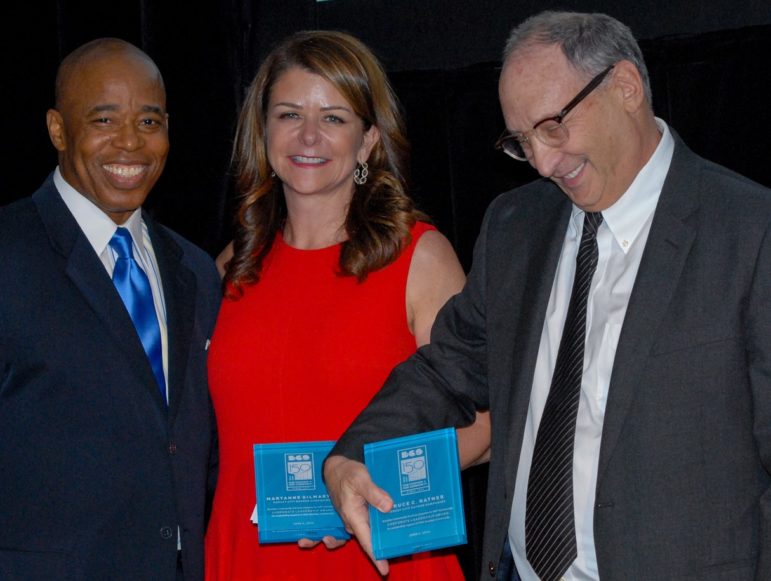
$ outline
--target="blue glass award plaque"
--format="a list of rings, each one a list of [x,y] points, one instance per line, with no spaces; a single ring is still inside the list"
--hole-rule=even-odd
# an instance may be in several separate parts
[[[395,504],[389,513],[382,513],[370,506],[370,520],[374,556],[378,559],[387,559],[404,555],[462,544],[467,542],[456,435],[454,427],[364,445],[365,463],[374,482],[389,493]]]
[[[271,543],[294,542],[302,538],[321,540],[323,536],[329,535],[339,539],[347,539],[350,535],[345,531],[343,523],[332,505],[322,478],[322,464],[335,442],[330,441],[271,444],[257,444],[253,445],[256,487],[259,543]]]

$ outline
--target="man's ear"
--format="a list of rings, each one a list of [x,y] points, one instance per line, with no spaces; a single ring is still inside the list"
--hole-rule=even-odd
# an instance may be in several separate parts
[[[47,111],[46,118],[47,126],[50,139],[55,148],[60,152],[66,150],[66,144],[64,123],[61,113],[54,109],[50,109]]]
[[[621,60],[614,66],[613,75],[613,81],[618,88],[626,110],[630,112],[636,112],[646,101],[646,97],[642,78],[637,68],[631,61],[625,60]]]

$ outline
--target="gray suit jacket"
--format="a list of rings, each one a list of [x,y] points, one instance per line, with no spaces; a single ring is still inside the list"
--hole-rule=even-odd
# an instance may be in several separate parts
[[[178,527],[182,537],[182,555],[186,579],[203,579],[203,541],[207,498],[213,491],[216,462],[216,434],[206,375],[206,342],[211,333],[219,304],[219,278],[209,255],[145,216],[161,275],[167,310],[169,407],[163,404],[152,370],[130,318],[106,270],[49,179],[32,197],[0,209],[0,580],[174,580],[176,572]]]
[[[771,579],[771,241],[771,191],[695,155],[676,137],[675,153],[655,214],[618,344],[604,420],[594,515],[594,531],[600,576],[604,580],[698,579],[729,580]],[[431,344],[396,369],[380,393],[341,438],[333,452],[360,459],[362,443],[432,428],[470,423],[476,409],[491,409],[492,443],[484,543],[484,577],[494,576],[508,525],[517,466],[544,317],[571,208],[568,198],[551,182],[541,180],[498,197],[487,212],[475,250],[474,263],[466,287],[442,309],[433,328]]]

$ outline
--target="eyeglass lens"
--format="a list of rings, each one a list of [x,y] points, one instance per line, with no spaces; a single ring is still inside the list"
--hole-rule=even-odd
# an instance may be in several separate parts
[[[601,84],[614,65],[610,65],[590,81],[568,104],[557,116],[545,119],[535,124],[530,133],[547,146],[557,147],[567,141],[569,136],[567,128],[562,122],[565,116],[589,94]],[[497,148],[501,149],[510,156],[518,160],[527,161],[532,155],[532,148],[529,137],[525,134],[511,134],[505,130],[496,144]]]

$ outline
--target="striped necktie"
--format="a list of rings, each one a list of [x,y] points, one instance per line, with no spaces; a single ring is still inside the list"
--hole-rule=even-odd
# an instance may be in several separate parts
[[[587,297],[598,261],[597,231],[602,221],[602,213],[586,213],[581,240],[577,256],[574,283],[549,393],[537,434],[529,477],[526,504],[525,536],[527,558],[541,581],[554,581],[561,577],[577,557],[573,499],[573,456],[577,414],[583,371],[586,324]]]

